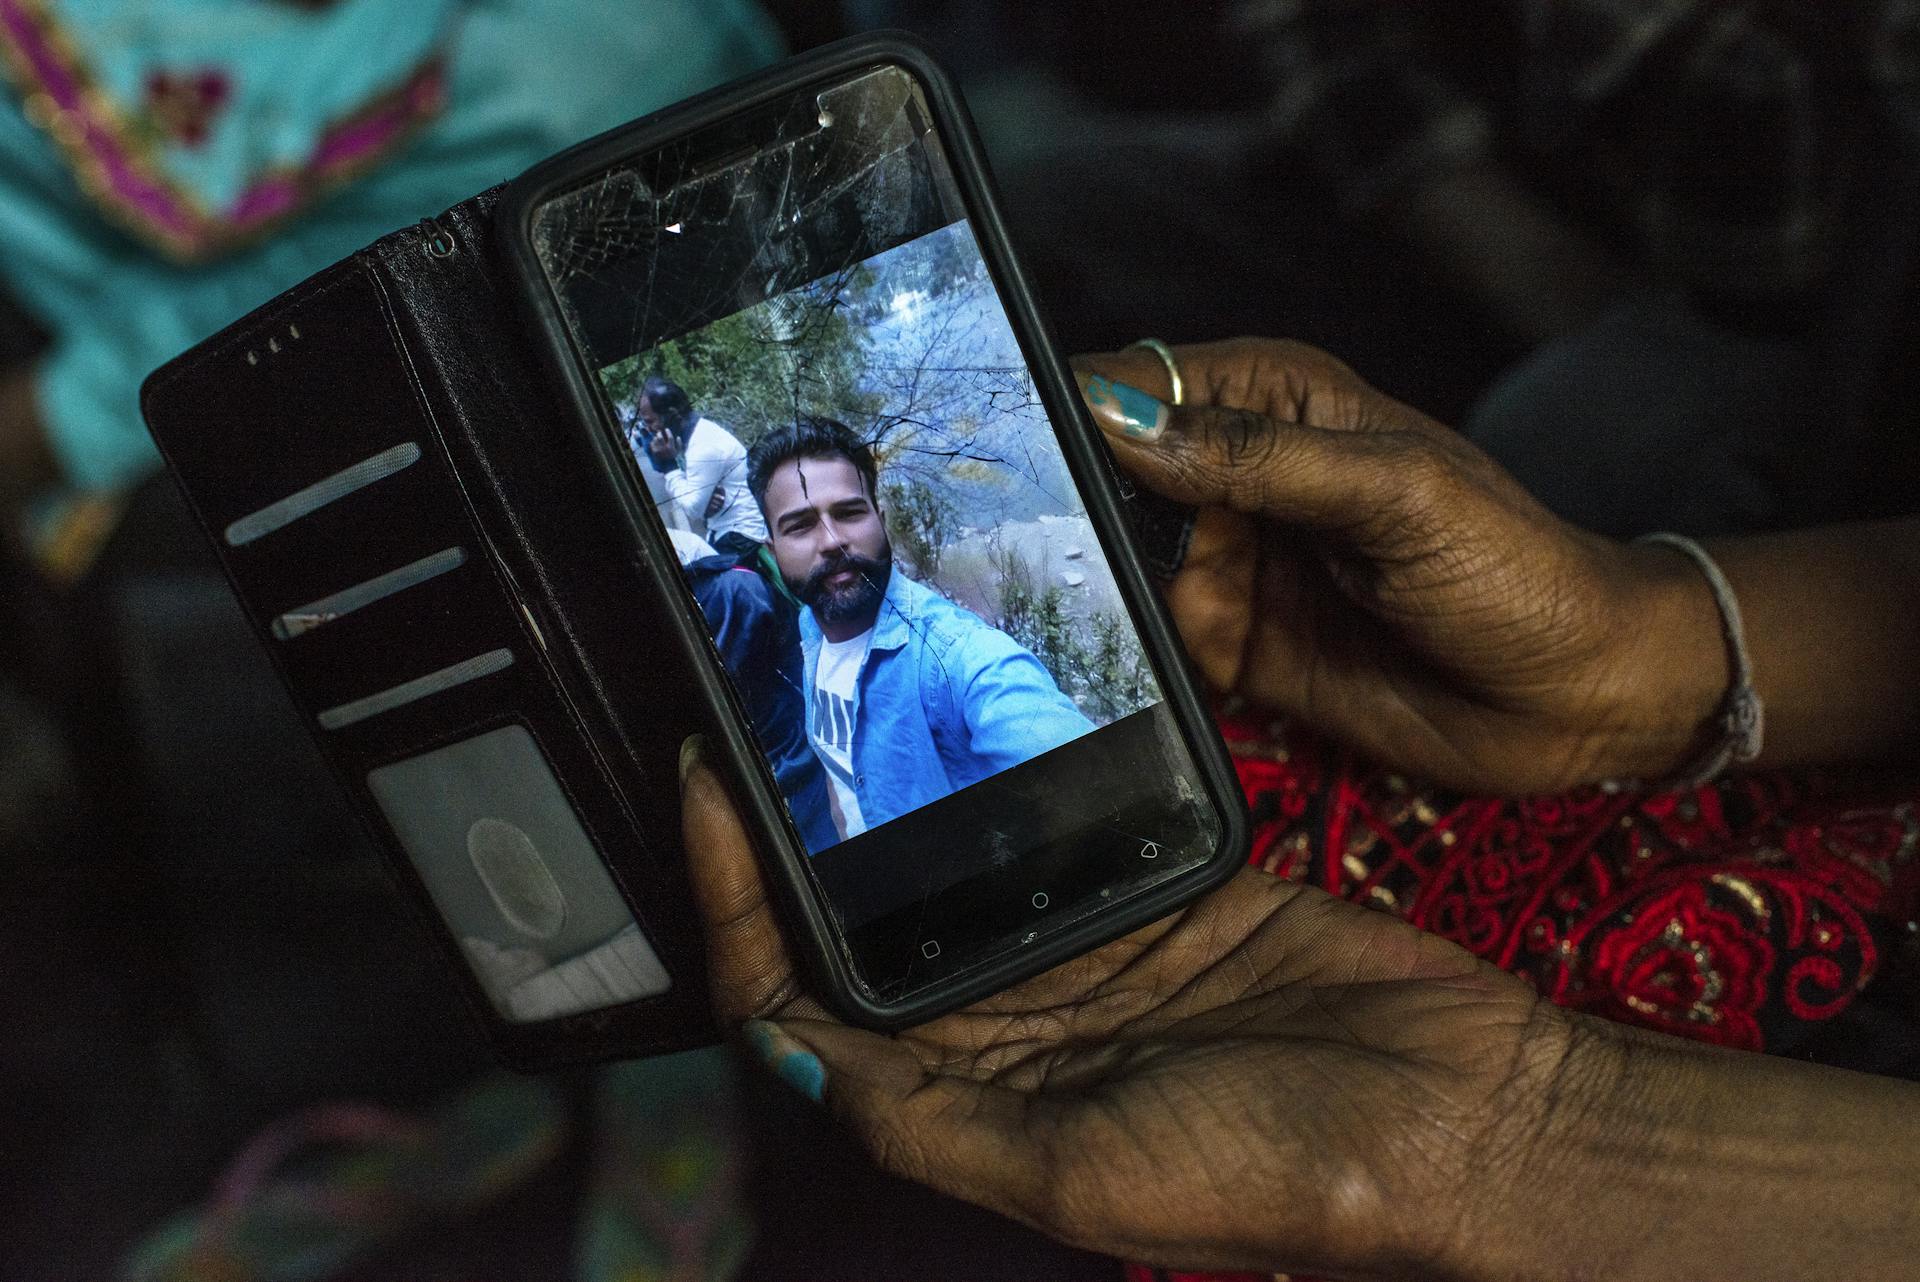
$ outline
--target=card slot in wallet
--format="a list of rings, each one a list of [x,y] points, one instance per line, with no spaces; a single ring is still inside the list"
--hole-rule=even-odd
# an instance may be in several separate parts
[[[716,1038],[705,992],[704,949],[678,843],[678,742],[702,726],[683,674],[650,647],[652,586],[631,559],[609,545],[593,464],[524,353],[480,239],[449,261],[427,257],[412,230],[386,238],[156,372],[142,394],[149,425],[309,729],[380,840],[403,891],[443,949],[498,1054],[521,1068],[684,1049]],[[624,926],[607,938],[523,939],[525,923],[545,921],[533,873],[515,880],[528,843],[552,865],[573,915],[616,894]],[[636,639],[651,659],[638,679],[583,672],[581,650],[633,657]],[[536,757],[542,762],[538,823],[521,812],[534,794],[499,781]],[[429,842],[419,825],[458,798],[474,813]],[[450,886],[466,885],[481,870],[494,882],[449,920]],[[489,226],[490,196],[446,217],[463,230]],[[504,743],[508,725],[528,741],[501,757],[471,746]],[[586,992],[599,983],[603,1002],[557,1002],[553,991]],[[619,725],[609,703],[633,702],[636,719]]]

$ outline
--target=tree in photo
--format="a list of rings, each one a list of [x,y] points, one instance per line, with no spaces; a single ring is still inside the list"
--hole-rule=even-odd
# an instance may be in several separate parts
[[[861,335],[842,299],[848,289],[872,270],[859,266],[733,315],[602,370],[602,382],[612,402],[623,411],[632,405],[645,378],[658,375],[681,386],[700,413],[724,423],[749,447],[777,425],[803,415],[824,414],[855,423],[879,411],[879,397],[860,390],[863,362]]]
[[[955,534],[955,507],[940,490],[933,487],[892,481],[882,486],[881,503],[896,554],[905,557],[918,580],[937,583],[946,551]]]

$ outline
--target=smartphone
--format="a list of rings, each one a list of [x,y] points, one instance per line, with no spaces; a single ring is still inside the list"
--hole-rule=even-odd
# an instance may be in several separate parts
[[[1111,464],[1033,307],[995,211],[978,146],[954,88],[916,43],[885,36],[840,46],[722,95],[597,139],[537,168],[508,188],[499,207],[501,238],[553,371],[602,457],[636,554],[674,605],[658,636],[633,638],[631,663],[678,651],[709,691],[719,747],[798,952],[823,995],[845,1016],[876,1027],[902,1027],[971,1000],[1150,921],[1226,879],[1246,858],[1245,804],[1171,628],[1121,524]]]

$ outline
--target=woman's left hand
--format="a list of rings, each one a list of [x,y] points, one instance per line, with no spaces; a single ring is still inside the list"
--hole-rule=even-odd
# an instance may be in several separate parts
[[[1572,1038],[1569,1020],[1522,982],[1401,921],[1253,871],[1176,915],[970,1008],[891,1038],[843,1025],[801,992],[740,822],[716,774],[694,760],[685,785],[686,842],[706,916],[720,1019],[781,1021],[750,1026],[762,1056],[851,1127],[882,1166],[1089,1248],[1182,1267],[1292,1269],[1343,1275],[1440,1267],[1489,1230],[1469,1191],[1500,1186],[1489,1170],[1517,1152]]]

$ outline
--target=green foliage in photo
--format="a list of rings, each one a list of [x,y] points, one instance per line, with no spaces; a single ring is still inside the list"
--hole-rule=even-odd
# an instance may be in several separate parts
[[[1125,618],[1111,610],[1092,610],[1079,622],[1070,609],[1066,591],[1058,586],[1042,586],[1031,564],[1015,549],[996,546],[991,557],[1000,590],[1000,612],[995,625],[1035,655],[1061,688],[1090,718],[1103,725],[1146,706],[1158,699],[1158,688],[1141,646]]]
[[[725,425],[749,448],[774,427],[800,416],[822,415],[846,422],[858,429],[883,409],[878,396],[858,390],[864,360],[858,327],[843,298],[849,290],[859,290],[873,274],[864,266],[720,320],[604,369],[600,378],[612,402],[624,411],[633,405],[646,378],[661,376],[684,388],[696,412]]]

